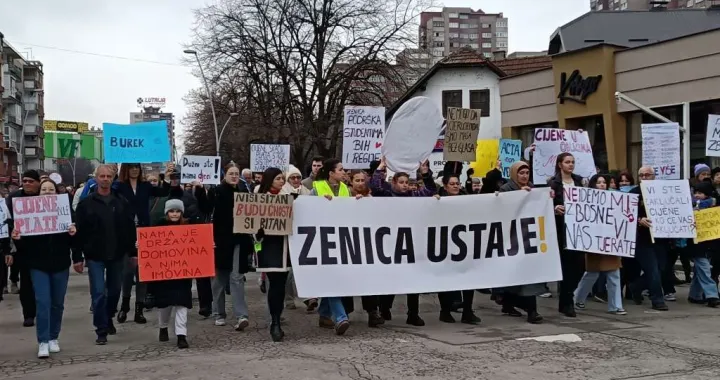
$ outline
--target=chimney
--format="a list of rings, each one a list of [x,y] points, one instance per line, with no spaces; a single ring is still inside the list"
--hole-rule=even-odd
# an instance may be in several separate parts
[[[506,51],[502,50],[498,51],[494,51],[493,54],[493,60],[496,61],[501,61],[506,59]]]

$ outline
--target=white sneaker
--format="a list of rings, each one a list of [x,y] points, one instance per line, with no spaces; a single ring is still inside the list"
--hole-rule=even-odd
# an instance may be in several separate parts
[[[667,301],[676,301],[676,297],[675,293],[669,293],[665,295],[664,298]]]
[[[38,358],[44,359],[45,358],[49,358],[49,344],[47,343],[39,343],[38,356]]]
[[[238,318],[238,322],[237,323],[234,327],[236,331],[241,331],[245,329],[245,328],[249,326],[249,322],[247,318],[241,317],[242,318]]]
[[[52,353],[58,353],[60,352],[60,348],[58,340],[50,340],[49,343],[49,352]]]
[[[226,324],[225,319],[223,318],[219,318],[215,320],[215,326],[225,326]]]

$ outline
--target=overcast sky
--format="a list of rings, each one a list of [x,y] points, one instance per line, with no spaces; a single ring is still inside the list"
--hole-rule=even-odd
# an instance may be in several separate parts
[[[0,0],[0,31],[8,42],[31,58],[43,62],[45,77],[45,119],[83,121],[99,127],[103,122],[129,123],[129,112],[137,110],[135,99],[139,97],[167,97],[166,111],[175,113],[178,124],[185,114],[185,105],[182,98],[191,89],[202,85],[191,73],[191,68],[180,65],[184,43],[190,40],[194,10],[214,0],[34,0],[12,1]],[[509,20],[509,51],[537,51],[547,49],[549,35],[559,26],[589,11],[589,2],[585,0],[486,0],[480,1],[458,0],[445,0],[443,5],[480,8],[487,13],[503,13]],[[59,49],[137,59],[138,61],[104,57],[65,51]],[[144,62],[140,60],[168,63],[164,64]]]

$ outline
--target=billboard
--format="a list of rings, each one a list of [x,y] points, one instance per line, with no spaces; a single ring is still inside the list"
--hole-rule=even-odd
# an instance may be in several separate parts
[[[166,98],[162,97],[138,97],[137,100],[137,106],[140,108],[150,107],[157,108],[163,108],[166,104]]]
[[[43,127],[45,131],[69,132],[76,133],[83,133],[88,131],[88,123],[80,122],[69,121],[49,120],[44,120]]]
[[[45,156],[49,158],[84,158],[90,160],[94,160],[103,161],[103,148],[102,139],[90,134],[75,134],[52,132],[46,132],[44,141],[45,147]]]

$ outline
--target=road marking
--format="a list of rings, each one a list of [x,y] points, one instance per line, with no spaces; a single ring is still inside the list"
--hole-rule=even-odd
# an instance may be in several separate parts
[[[562,334],[558,335],[554,335],[534,337],[520,338],[515,339],[521,341],[526,340],[532,340],[542,342],[566,342],[570,343],[583,341],[578,335],[574,334]]]

